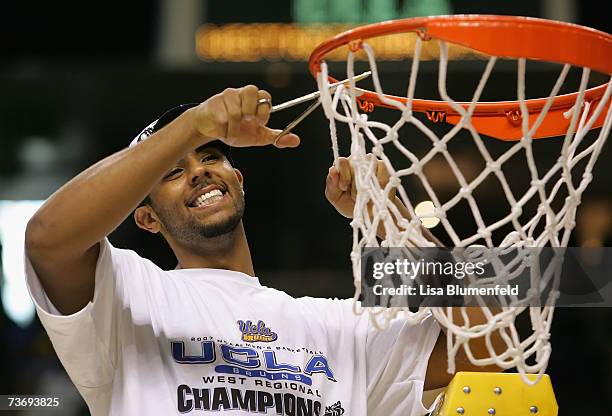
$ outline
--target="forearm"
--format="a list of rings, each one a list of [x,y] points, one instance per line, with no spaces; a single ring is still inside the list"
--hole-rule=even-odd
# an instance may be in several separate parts
[[[84,252],[113,231],[147,195],[168,169],[194,147],[195,143],[200,143],[190,121],[190,115],[186,112],[169,125],[135,147],[123,150],[108,157],[92,166],[74,178],[53,194],[38,211],[29,223],[26,238],[31,248],[49,250],[78,254]]]

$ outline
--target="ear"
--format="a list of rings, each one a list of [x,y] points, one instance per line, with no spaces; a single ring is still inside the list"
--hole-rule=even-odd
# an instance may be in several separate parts
[[[139,207],[135,210],[133,215],[136,225],[140,228],[147,231],[155,234],[160,232],[162,225],[154,211],[149,205],[145,205]]]
[[[238,169],[234,168],[234,170],[236,177],[237,177],[241,187],[242,189],[244,184],[244,179],[242,174]]]

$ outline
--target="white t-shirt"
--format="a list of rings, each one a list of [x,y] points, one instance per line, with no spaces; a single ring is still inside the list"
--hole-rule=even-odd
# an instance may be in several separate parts
[[[245,415],[250,413],[297,416],[421,415],[427,412],[421,403],[425,374],[429,357],[439,333],[438,323],[430,316],[417,326],[398,319],[388,329],[380,331],[372,327],[366,314],[358,316],[353,313],[351,300],[294,298],[283,292],[260,285],[258,279],[238,272],[215,269],[189,269],[165,271],[130,250],[118,249],[103,240],[96,270],[94,299],[78,313],[62,316],[46,296],[26,256],[26,270],[28,286],[39,316],[65,369],[88,405],[92,415],[141,415],[200,414]]]

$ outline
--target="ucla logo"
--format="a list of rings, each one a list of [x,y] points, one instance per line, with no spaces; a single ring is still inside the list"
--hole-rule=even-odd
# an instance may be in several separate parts
[[[246,342],[272,342],[278,339],[277,334],[270,329],[266,327],[265,323],[260,319],[257,324],[253,324],[252,321],[248,320],[246,322],[238,319],[237,323],[240,330],[242,334],[242,340]]]
[[[269,350],[264,351],[249,347],[237,347],[224,344],[216,345],[214,341],[200,341],[199,350],[195,355],[186,354],[185,341],[171,341],[172,354],[175,361],[180,364],[196,365],[218,363],[214,368],[216,373],[235,375],[253,378],[261,378],[273,381],[294,381],[310,386],[314,385],[312,378],[314,374],[323,374],[329,381],[336,382],[333,372],[326,357],[320,354],[311,354],[308,358],[304,367],[280,361],[275,351]],[[337,416],[343,413],[332,413],[331,416]]]

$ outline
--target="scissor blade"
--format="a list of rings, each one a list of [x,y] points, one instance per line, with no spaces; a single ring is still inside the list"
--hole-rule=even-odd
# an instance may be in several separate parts
[[[303,112],[295,119],[286,126],[282,132],[277,135],[276,140],[284,135],[288,134],[288,133],[302,121],[318,107],[322,103],[318,98],[317,101],[312,104]]]
[[[315,92],[302,96],[280,104],[276,105],[271,108],[271,113],[279,111],[292,107],[301,103],[315,99],[320,96],[320,91],[315,91]],[[330,92],[334,92],[335,88],[342,84],[348,84],[350,78],[346,79],[329,85]],[[364,79],[371,75],[371,71],[367,71],[354,77],[353,78],[355,83]],[[257,102],[262,104],[266,102],[265,99],[262,99]]]

